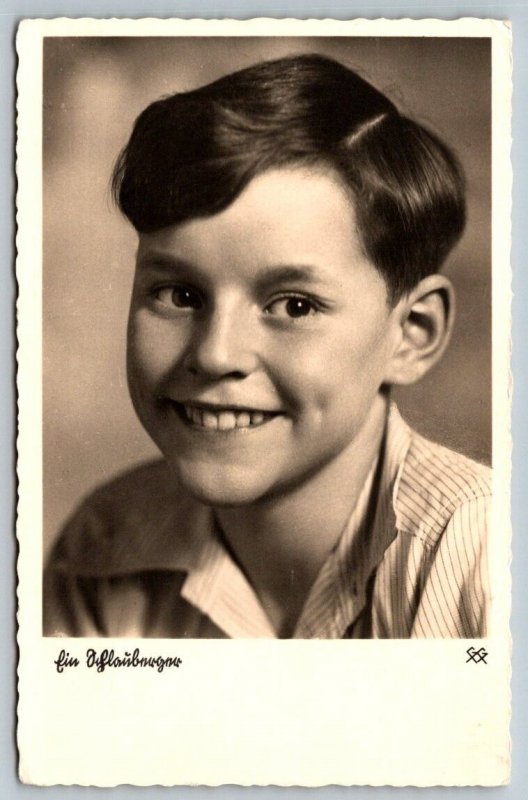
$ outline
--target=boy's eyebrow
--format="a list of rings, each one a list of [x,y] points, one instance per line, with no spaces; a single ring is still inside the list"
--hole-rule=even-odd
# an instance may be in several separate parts
[[[256,285],[259,290],[265,290],[277,284],[290,282],[321,283],[323,278],[309,265],[300,265],[280,264],[260,269],[256,276]],[[157,268],[168,271],[178,269],[200,271],[200,268],[185,260],[171,255],[157,252],[148,252],[138,257],[137,262],[139,268]]]
[[[140,268],[159,268],[163,270],[186,269],[192,268],[191,264],[184,260],[167,254],[152,251],[137,256],[137,266]]]
[[[277,284],[290,282],[321,283],[321,278],[311,266],[307,265],[290,265],[286,264],[265,268],[259,272],[256,282],[259,289],[266,289]]]

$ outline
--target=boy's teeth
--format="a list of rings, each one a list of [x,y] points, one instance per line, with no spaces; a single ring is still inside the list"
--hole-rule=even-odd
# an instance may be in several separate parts
[[[218,419],[218,430],[230,430],[236,428],[236,418],[234,413],[229,411],[219,412]]]
[[[264,423],[265,416],[263,412],[250,412],[244,411],[238,412],[227,410],[216,412],[209,409],[200,409],[194,406],[185,405],[184,410],[187,419],[196,425],[202,427],[212,430],[220,430],[225,431],[232,430],[236,428],[246,428]]]
[[[236,426],[241,428],[245,427],[249,427],[251,422],[250,415],[248,412],[241,412],[236,415]]]
[[[218,416],[215,414],[208,411],[203,411],[202,414],[203,426],[210,429],[216,429],[219,427],[218,422]]]

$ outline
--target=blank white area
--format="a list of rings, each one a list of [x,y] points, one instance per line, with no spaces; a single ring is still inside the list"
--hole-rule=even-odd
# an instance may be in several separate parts
[[[466,662],[466,642],[356,642],[352,650],[348,642],[225,642],[189,641],[141,642],[141,655],[180,656],[183,664],[155,675],[152,670],[109,668],[101,675],[84,667],[84,654],[88,646],[112,648],[120,655],[137,645],[124,640],[66,641],[67,651],[81,660],[81,666],[56,674],[53,662],[62,647],[60,640],[46,640],[31,662],[26,660],[23,676],[27,686],[33,685],[33,695],[25,692],[21,709],[27,713],[19,735],[22,752],[31,753],[31,763],[21,765],[24,778],[38,783],[137,784],[255,784],[259,785],[390,784],[493,784],[505,779],[508,771],[506,649],[491,646],[487,665]]]

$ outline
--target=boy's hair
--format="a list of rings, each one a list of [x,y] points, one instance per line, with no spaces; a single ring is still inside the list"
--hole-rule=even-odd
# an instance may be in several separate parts
[[[385,279],[391,302],[395,302],[427,275],[436,272],[463,230],[465,219],[464,180],[455,155],[432,133],[400,113],[385,96],[351,70],[329,58],[318,55],[300,55],[260,63],[217,80],[196,90],[174,94],[150,104],[137,118],[129,142],[118,158],[112,181],[113,194],[120,208],[139,233],[151,232],[198,217],[209,216],[227,208],[254,177],[271,168],[299,165],[332,167],[351,193],[357,217],[358,232],[366,254]]]

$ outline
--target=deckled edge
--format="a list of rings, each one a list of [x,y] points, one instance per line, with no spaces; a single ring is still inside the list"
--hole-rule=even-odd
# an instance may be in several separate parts
[[[383,23],[395,28],[394,35],[405,36],[428,35],[419,29],[433,23],[437,28],[435,35],[439,35],[438,26],[445,27],[445,36],[456,26],[467,22],[482,28],[476,34],[461,33],[458,26],[455,35],[491,35],[497,26],[507,28],[511,40],[511,24],[508,20],[490,19],[485,20],[467,17],[456,20],[437,20],[430,18],[419,20],[404,18],[396,20],[387,18],[342,20],[310,18],[303,20],[293,18],[277,19],[265,17],[247,20],[158,18],[106,18],[102,19],[61,17],[54,19],[25,19],[19,24],[16,39],[16,51],[18,59],[16,74],[16,143],[15,154],[16,190],[15,235],[17,308],[15,352],[17,397],[17,429],[16,444],[18,488],[17,495],[17,539],[19,534],[19,520],[24,500],[24,486],[20,487],[19,465],[21,437],[24,432],[21,423],[19,383],[23,346],[19,338],[20,286],[20,253],[22,249],[23,227],[21,223],[23,200],[19,176],[23,146],[21,142],[21,85],[23,81],[20,58],[25,32],[37,25],[43,27],[42,35],[116,35],[114,30],[104,33],[98,29],[102,23],[120,26],[126,22],[138,27],[146,22],[155,24],[177,23],[189,29],[178,33],[182,35],[195,35],[191,29],[197,22],[212,27],[228,25],[240,28],[240,35],[249,35],[249,28],[265,25],[277,26],[276,33],[285,34],[281,29],[286,24],[317,26],[317,35],[335,35],[336,30],[320,31],[321,25],[350,27],[350,35],[375,35],[371,31],[363,33],[351,28],[364,24],[370,28]],[[191,784],[165,783],[64,783],[34,784],[20,752],[20,742],[17,728],[17,744],[19,748],[19,778],[24,783],[33,785],[114,787],[121,786],[186,786]],[[19,658],[17,672],[17,689],[21,682],[20,657],[23,647],[21,632],[23,621],[20,606],[20,588],[19,569],[24,560],[20,539],[17,560],[17,613]],[[511,367],[511,337],[510,333],[508,373],[509,381],[507,393],[510,410],[508,421],[508,449],[511,463],[512,438],[511,431],[511,401],[513,389],[513,377]],[[510,125],[508,186],[509,194],[509,233],[511,237],[511,196],[512,186],[511,145],[512,139]],[[500,783],[438,783],[434,785],[445,787],[456,786],[494,786],[505,785],[509,782],[508,778]],[[288,783],[240,783],[236,786],[275,786],[287,788],[299,785]],[[509,254],[509,295],[508,304],[511,330],[512,273],[510,249]],[[85,30],[76,34],[71,30],[56,28],[64,26],[74,28],[81,25],[95,28],[93,32]],[[407,786],[424,788],[432,785],[428,783],[394,783],[389,785],[397,787]],[[351,784],[306,783],[307,787],[319,787],[332,785],[343,786]],[[389,784],[372,782],[352,784],[356,786],[384,786]],[[224,786],[233,784],[215,782],[204,784],[193,784],[193,786]],[[397,31],[398,27],[404,25],[415,29],[408,33]],[[511,114],[511,72],[512,54],[510,46],[510,84],[509,101]],[[20,708],[20,695],[16,707],[18,715]],[[166,28],[158,35],[168,35]],[[346,31],[340,30],[340,35],[349,35]],[[508,560],[511,566],[511,546]],[[220,35],[216,30],[209,35]],[[511,715],[511,692],[510,688],[510,719]],[[231,30],[229,36],[238,33]],[[511,656],[511,632],[509,636]],[[511,660],[509,674],[511,682]]]

